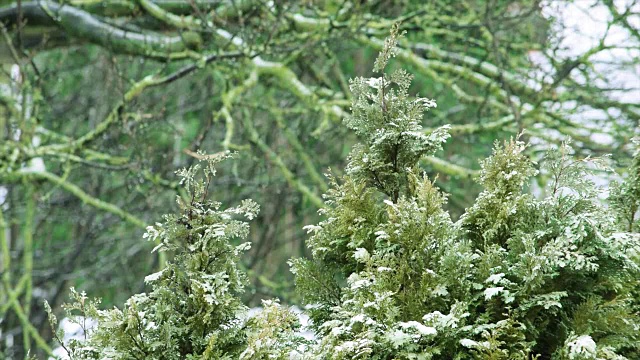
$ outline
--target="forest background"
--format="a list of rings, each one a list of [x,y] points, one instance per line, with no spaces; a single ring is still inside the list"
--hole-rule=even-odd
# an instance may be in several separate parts
[[[455,219],[471,204],[481,189],[473,180],[480,168],[478,160],[489,156],[494,141],[506,139],[526,129],[527,155],[538,161],[546,150],[570,137],[577,158],[611,154],[611,165],[620,173],[629,165],[640,116],[640,4],[636,1],[510,1],[488,0],[446,1],[178,1],[74,0],[62,3],[51,1],[0,1],[0,228],[2,283],[0,294],[0,348],[6,357],[22,358],[28,349],[45,354],[52,336],[42,304],[46,299],[57,312],[72,286],[102,298],[107,308],[144,289],[143,277],[160,268],[166,259],[150,251],[154,245],[140,240],[145,227],[176,208],[175,195],[182,196],[175,171],[198,161],[197,149],[209,155],[228,150],[238,152],[234,160],[222,163],[209,189],[211,198],[229,205],[249,197],[261,205],[261,212],[251,224],[252,247],[240,264],[252,282],[243,302],[257,306],[261,299],[278,297],[285,303],[298,304],[287,259],[307,255],[303,225],[317,223],[328,183],[323,174],[329,168],[340,175],[356,136],[341,123],[352,103],[347,79],[368,75],[390,27],[398,21],[407,33],[400,43],[396,63],[417,76],[409,92],[437,100],[423,122],[426,131],[451,123],[451,137],[440,153],[425,158],[420,165],[450,197],[446,206]],[[544,177],[530,187],[543,192]],[[617,176],[602,173],[602,183]],[[585,31],[584,21],[598,29]]]

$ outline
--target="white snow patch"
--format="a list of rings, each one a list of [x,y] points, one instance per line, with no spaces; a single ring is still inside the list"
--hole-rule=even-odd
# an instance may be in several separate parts
[[[589,335],[583,335],[576,338],[572,341],[567,344],[569,351],[569,359],[596,359],[596,351],[597,347],[595,342]]]
[[[361,263],[365,263],[370,259],[370,255],[368,251],[364,248],[357,248],[353,256],[357,261]]]
[[[498,284],[500,281],[505,275],[504,273],[497,273],[499,274],[494,274],[488,277],[485,282],[489,283]]]
[[[484,293],[485,297],[485,300],[489,300],[501,292],[504,291],[504,287],[491,287],[493,288],[489,288],[485,289]]]

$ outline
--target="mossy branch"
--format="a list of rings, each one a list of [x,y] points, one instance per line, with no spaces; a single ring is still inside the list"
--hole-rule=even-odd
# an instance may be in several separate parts
[[[23,19],[30,25],[56,26],[62,28],[67,34],[110,49],[118,53],[123,53],[161,59],[179,59],[191,57],[197,54],[190,50],[191,44],[179,35],[171,36],[155,33],[126,31],[102,21],[90,13],[76,7],[46,0],[22,3],[20,9]],[[0,8],[0,21],[11,23],[17,19],[18,5],[14,4]]]
[[[276,121],[278,125],[284,133],[286,139],[293,147],[296,153],[300,158],[310,176],[324,194],[329,188],[323,176],[317,170],[311,157],[305,149],[298,138],[284,122],[284,120],[281,114],[275,114]]]
[[[33,273],[33,267],[34,245],[33,240],[35,211],[36,203],[34,184],[27,184],[25,196],[26,204],[25,220],[23,228],[23,269],[26,279],[24,294],[24,299],[23,303],[25,315],[28,318],[30,311],[32,299]],[[31,342],[30,340],[29,333],[25,331],[23,334],[23,342],[25,353],[28,353]]]
[[[3,210],[1,205],[0,207],[0,248],[2,251],[2,275],[3,281],[10,283],[11,279],[11,273],[10,269],[11,261],[11,257],[9,245],[7,235],[6,237],[7,224],[5,220]]]
[[[272,162],[279,168],[288,183],[299,191],[309,199],[313,204],[319,208],[324,207],[324,203],[321,198],[299,180],[296,177],[287,167],[282,158],[269,147],[260,137],[257,131],[249,119],[243,118],[243,122],[245,129],[248,133],[251,142],[255,144],[268,158]]]
[[[148,0],[137,0],[138,4],[148,13],[155,18],[177,28],[194,30],[201,29],[203,25],[202,21],[191,16],[179,16],[163,9],[160,5]],[[214,23],[210,23],[206,26],[212,26]]]
[[[27,282],[28,281],[27,274],[23,274],[25,275],[21,276],[17,283],[11,292],[6,292],[6,298],[4,302],[0,307],[0,316],[3,317],[9,309],[13,306],[13,302],[18,300],[18,299],[23,292]],[[7,280],[3,279],[3,283],[9,288],[11,287],[11,282]]]
[[[142,94],[146,89],[165,84],[175,78],[174,74],[166,76],[162,76],[150,75],[137,82],[123,95],[122,99],[109,113],[105,119],[98,124],[95,128],[84,135],[76,139],[65,144],[57,144],[39,147],[36,151],[34,155],[39,156],[56,151],[63,152],[74,151],[93,141],[108,130],[114,124],[120,119],[120,115],[124,106]],[[237,52],[228,56],[241,56]],[[217,54],[214,58],[220,58]]]
[[[29,334],[34,340],[39,348],[43,350],[48,356],[53,356],[53,352],[47,343],[40,335],[38,331],[29,321],[28,315],[27,315],[22,307],[16,299],[17,295],[12,298],[14,299],[11,303],[14,311],[21,323],[23,330]],[[13,291],[6,284],[2,283],[4,284],[5,291],[11,295]]]
[[[41,179],[49,181],[54,184],[59,186],[75,196],[83,202],[98,209],[99,209],[109,212],[136,226],[142,228],[146,227],[146,223],[133,215],[112,204],[91,196],[85,192],[79,187],[52,173],[45,171],[22,171],[14,174],[25,179]]]
[[[230,90],[222,95],[222,103],[223,105],[219,111],[217,116],[221,116],[224,117],[226,125],[226,130],[224,139],[222,144],[224,149],[226,150],[230,149],[233,136],[235,132],[235,123],[231,113],[233,104],[241,94],[257,84],[258,79],[258,75],[256,71],[252,71],[247,79],[240,85]]]
[[[477,175],[479,171],[469,169],[446,161],[442,159],[432,156],[427,156],[422,159],[435,169],[434,170],[448,175],[460,177],[465,178],[471,178]]]

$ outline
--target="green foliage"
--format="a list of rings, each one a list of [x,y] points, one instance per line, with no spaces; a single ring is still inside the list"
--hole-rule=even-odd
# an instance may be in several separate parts
[[[72,359],[203,359],[270,358],[274,354],[279,358],[295,346],[299,340],[292,335],[296,325],[294,314],[270,302],[263,313],[248,322],[244,320],[245,307],[239,297],[246,284],[246,275],[238,268],[239,256],[250,247],[250,243],[233,244],[248,236],[249,227],[245,219],[251,220],[258,214],[259,206],[251,200],[244,200],[239,206],[223,209],[220,203],[207,200],[209,184],[216,172],[215,165],[229,156],[226,152],[214,155],[206,155],[206,166],[197,165],[178,171],[187,194],[185,199],[178,197],[181,215],[166,215],[163,222],[148,227],[144,237],[159,244],[153,251],[169,251],[175,255],[163,270],[145,277],[145,281],[151,288],[151,292],[134,295],[125,303],[123,309],[99,310],[97,302],[88,302],[84,293],[80,294],[72,290],[72,304],[66,306],[67,316],[73,321],[83,324],[88,318],[98,322],[94,330],[82,325],[87,337],[85,341],[74,341],[64,346]],[[51,325],[55,326],[56,321],[49,308]],[[269,333],[264,329],[279,328],[278,332]],[[56,339],[61,340],[64,334],[59,334]]]
[[[619,230],[631,232],[638,234],[640,227],[640,138],[635,138],[634,142],[636,149],[634,153],[634,157],[627,176],[621,183],[615,183],[610,189],[609,203],[616,217]],[[636,313],[640,313],[640,278],[631,279],[631,284],[634,309]],[[634,255],[636,262],[640,263],[640,252],[636,252]],[[636,237],[636,244],[640,243],[640,239]],[[619,236],[626,236],[621,233]]]
[[[355,146],[348,159],[347,172],[356,182],[365,181],[396,201],[407,190],[409,174],[407,170],[415,167],[419,159],[425,155],[434,153],[448,137],[445,126],[427,135],[422,131],[421,123],[424,111],[436,106],[435,101],[427,98],[412,99],[408,93],[412,78],[406,71],[399,69],[387,76],[384,72],[389,58],[395,54],[395,46],[400,35],[397,24],[392,30],[391,35],[385,42],[385,47],[375,61],[374,70],[383,73],[379,78],[367,78],[358,77],[351,81],[350,88],[353,95],[352,112],[345,120],[346,126],[354,131],[361,138],[361,143]]]
[[[635,138],[634,141],[636,148],[628,176],[624,182],[615,185],[611,187],[611,193],[609,198],[612,208],[616,211],[618,222],[621,226],[622,230],[639,232],[640,226],[640,216],[637,214],[640,209],[640,138]]]
[[[353,93],[352,115],[345,121],[363,141],[350,153],[346,174],[339,180],[332,178],[322,215],[327,219],[305,228],[313,234],[308,243],[314,259],[291,261],[297,288],[308,307],[319,339],[311,353],[319,359],[597,359],[631,359],[638,355],[640,320],[633,303],[640,269],[635,258],[640,243],[637,234],[619,232],[619,224],[598,198],[599,191],[591,181],[593,168],[606,169],[606,158],[574,160],[568,142],[550,150],[539,168],[525,153],[527,145],[517,138],[495,146],[493,155],[483,162],[478,181],[484,190],[456,224],[443,208],[446,198],[416,166],[422,156],[433,153],[448,136],[444,127],[425,134],[420,125],[424,111],[433,105],[426,99],[411,100],[407,93],[411,77],[400,70],[391,75],[368,79],[358,78],[350,82]],[[620,187],[615,205],[625,211],[633,211],[639,197],[633,196],[635,176]],[[544,197],[539,199],[523,191],[540,170],[551,178]],[[373,70],[384,71],[399,34],[395,28],[376,62]]]
[[[411,181],[404,167],[435,144],[416,132],[417,106],[401,93],[409,75],[396,69],[403,67],[414,76],[409,92],[438,97],[438,108],[430,107],[427,135],[440,125],[451,124],[449,139],[437,156],[422,156],[420,166],[447,196],[445,207],[455,221],[472,203],[482,188],[472,180],[478,169],[477,159],[489,156],[493,141],[510,137],[526,128],[534,144],[526,153],[539,161],[539,152],[566,136],[573,136],[578,157],[612,151],[616,162],[628,160],[627,141],[640,116],[637,105],[617,97],[636,85],[618,83],[620,70],[634,74],[639,60],[629,54],[640,38],[637,31],[621,36],[638,12],[610,1],[471,0],[451,1],[308,1],[206,0],[28,1],[4,0],[0,2],[0,203],[0,221],[2,289],[0,293],[0,329],[8,341],[0,343],[0,353],[9,358],[23,358],[30,349],[36,358],[48,355],[50,331],[41,324],[43,296],[58,310],[65,282],[102,299],[104,309],[122,303],[141,288],[142,278],[164,264],[165,252],[149,253],[154,243],[139,244],[139,232],[173,209],[175,197],[182,189],[173,178],[174,169],[191,166],[196,148],[211,153],[228,149],[241,151],[237,161],[219,164],[224,176],[214,178],[209,196],[227,205],[248,197],[261,204],[261,212],[251,225],[252,248],[242,256],[250,284],[241,299],[249,306],[258,306],[262,298],[280,297],[283,302],[296,301],[286,259],[306,256],[305,232],[298,224],[319,223],[317,212],[328,184],[321,171],[329,167],[341,171],[358,136],[341,123],[350,111],[352,96],[347,79],[363,75],[373,65],[383,92],[361,84],[374,97],[353,112],[367,112],[367,121],[353,126],[354,130],[371,126],[381,130],[382,138],[361,135],[363,154],[373,162],[351,174],[377,203],[382,195],[400,199]],[[563,26],[575,7],[597,14],[611,32],[581,34],[599,37],[566,53]],[[338,285],[312,295],[336,302]],[[338,273],[319,271],[325,282],[346,282]],[[368,175],[373,169],[386,189],[380,194]],[[385,43],[386,29],[401,20],[400,30]],[[391,154],[384,147],[398,148],[398,155],[380,159],[368,155]],[[397,129],[390,128],[384,116],[395,118]],[[370,211],[384,215],[384,209],[373,207]],[[354,219],[364,211],[354,206]],[[384,52],[374,65],[375,51]],[[588,122],[573,120],[587,114]],[[341,266],[355,266],[353,258]],[[407,38],[396,36],[407,30]]]
[[[255,218],[259,206],[247,199],[238,207],[223,209],[219,203],[207,201],[207,190],[217,163],[228,155],[201,156],[208,161],[202,170],[198,165],[178,172],[187,191],[186,200],[179,198],[181,216],[166,216],[164,223],[148,227],[145,237],[158,243],[155,251],[172,251],[175,255],[166,268],[145,278],[152,291],[132,296],[122,309],[101,310],[83,294],[72,291],[73,304],[66,307],[69,315],[78,323],[89,317],[99,321],[86,340],[68,344],[72,358],[227,359],[531,359],[636,359],[640,354],[640,315],[637,301],[640,239],[635,229],[640,151],[636,153],[630,176],[610,193],[613,212],[606,210],[591,179],[594,169],[607,169],[607,158],[573,159],[568,142],[548,152],[540,167],[524,154],[528,146],[518,137],[494,146],[493,156],[482,162],[478,182],[484,190],[456,223],[444,209],[447,198],[418,166],[420,159],[437,151],[448,136],[446,126],[425,133],[421,126],[423,113],[436,104],[425,98],[412,99],[407,93],[412,77],[399,69],[388,76],[384,72],[400,33],[395,26],[374,66],[382,77],[352,80],[352,114],[345,122],[362,140],[353,148],[343,177],[329,176],[331,187],[325,195],[324,220],[305,229],[312,234],[308,242],[313,258],[291,260],[296,286],[309,311],[317,341],[308,344],[300,335],[296,315],[273,301],[263,302],[264,311],[248,320],[242,314],[246,309],[239,299],[246,278],[236,265],[249,244],[232,245],[248,236],[248,224],[237,217]],[[538,171],[552,179],[540,199],[524,191]]]
[[[507,240],[513,224],[514,217],[510,215],[516,213],[532,200],[532,195],[522,194],[521,189],[537,172],[528,158],[524,153],[525,144],[519,141],[511,141],[506,143],[502,147],[497,144],[494,149],[494,156],[482,162],[482,168],[478,182],[486,189],[477,198],[474,205],[466,211],[461,220],[469,237],[476,246],[481,245],[485,247],[490,243],[503,244]]]
[[[300,326],[298,319],[298,315],[290,309],[284,308],[275,301],[262,301],[262,309],[259,314],[248,321],[248,344],[246,349],[240,355],[240,360],[259,359],[285,359],[299,357],[303,356],[295,349],[302,349],[301,345],[305,343],[305,339],[296,332]]]

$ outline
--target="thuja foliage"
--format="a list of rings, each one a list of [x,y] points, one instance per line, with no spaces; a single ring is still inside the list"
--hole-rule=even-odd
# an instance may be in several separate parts
[[[616,218],[619,230],[636,233],[640,232],[640,138],[635,138],[634,141],[636,148],[627,178],[623,182],[615,184],[611,187],[609,201]],[[640,277],[636,277],[633,288],[634,308],[637,314],[640,314]],[[636,355],[640,358],[640,354]]]
[[[612,205],[618,216],[617,220],[622,230],[638,232],[640,229],[640,216],[637,214],[640,209],[640,138],[636,138],[634,142],[637,147],[630,169],[628,178],[623,182],[612,186],[610,200]]]
[[[208,183],[215,172],[214,166],[225,155],[208,157],[207,166],[180,171],[191,201],[179,201],[181,213],[149,228],[145,236],[159,243],[154,251],[170,251],[175,255],[166,268],[145,278],[151,291],[131,297],[122,309],[102,310],[82,293],[71,292],[75,302],[67,307],[68,316],[82,325],[88,316],[99,323],[84,340],[65,344],[72,358],[83,359],[447,359],[636,359],[640,357],[639,253],[638,208],[640,201],[640,151],[636,153],[629,177],[611,189],[610,208],[602,204],[600,191],[589,179],[594,168],[606,168],[606,159],[574,159],[567,144],[550,151],[539,166],[525,155],[526,145],[519,137],[496,145],[492,156],[481,163],[479,182],[485,189],[456,223],[443,208],[448,198],[419,169],[420,158],[435,153],[448,136],[446,126],[427,134],[421,128],[424,112],[436,104],[433,100],[409,96],[411,76],[403,70],[385,72],[400,34],[395,26],[374,66],[379,77],[352,79],[353,105],[346,125],[358,134],[362,142],[353,148],[343,177],[329,176],[332,186],[325,196],[324,221],[307,227],[312,258],[291,260],[298,290],[310,316],[317,340],[308,343],[299,336],[297,319],[292,312],[273,301],[265,301],[262,313],[248,320],[238,297],[244,286],[244,275],[236,265],[248,244],[235,245],[248,234],[247,220],[256,216],[257,204],[247,200],[237,207],[222,209],[221,204],[206,200]],[[541,198],[529,194],[526,187],[540,171],[549,180]]]
[[[374,65],[379,77],[351,81],[353,96],[352,115],[345,123],[359,135],[362,142],[352,150],[344,177],[332,180],[332,189],[326,194],[325,221],[307,228],[312,235],[308,242],[313,258],[292,260],[298,290],[307,306],[319,339],[310,356],[322,359],[634,359],[639,357],[640,324],[633,297],[640,276],[637,255],[640,238],[630,232],[637,227],[639,155],[628,180],[613,190],[613,206],[619,214],[618,219],[598,200],[599,192],[589,178],[593,169],[606,163],[605,159],[572,159],[568,145],[550,151],[539,167],[524,154],[527,145],[517,138],[495,146],[493,155],[483,162],[478,181],[485,189],[457,223],[442,209],[447,199],[418,168],[420,157],[434,153],[448,136],[445,127],[426,135],[420,127],[424,110],[436,105],[430,100],[409,98],[410,75],[400,70],[388,75],[384,72],[399,34],[395,29]],[[540,170],[549,180],[542,200],[526,192],[527,186]]]
[[[205,167],[198,165],[178,172],[188,195],[186,200],[178,196],[180,215],[166,215],[163,222],[148,227],[144,237],[159,244],[153,250],[173,253],[173,258],[164,269],[144,278],[151,291],[131,296],[122,309],[100,310],[97,301],[88,299],[85,293],[71,292],[73,303],[65,305],[68,318],[81,326],[86,334],[84,341],[74,340],[67,344],[63,343],[64,334],[59,331],[55,335],[72,359],[243,359],[284,358],[297,346],[300,339],[293,334],[298,325],[297,316],[274,301],[264,302],[264,312],[255,317],[246,320],[246,309],[239,297],[246,283],[245,273],[238,268],[239,256],[251,246],[246,242],[235,245],[247,237],[249,230],[247,220],[253,219],[260,208],[252,200],[244,200],[239,206],[224,209],[220,203],[207,200],[207,193],[211,179],[215,174],[215,165],[229,154],[207,155]],[[47,305],[51,323],[55,331],[56,319]],[[86,325],[88,320],[98,324],[91,328]]]

